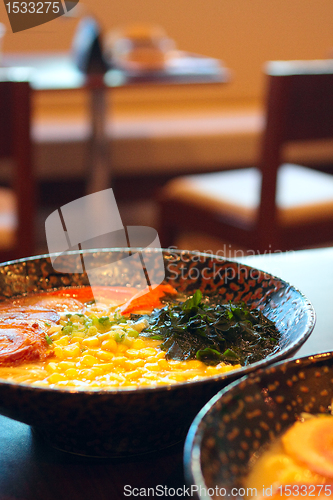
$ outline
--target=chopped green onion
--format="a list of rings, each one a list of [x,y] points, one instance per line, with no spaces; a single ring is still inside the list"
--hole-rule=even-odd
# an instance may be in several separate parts
[[[49,335],[45,334],[45,339],[48,345],[50,345],[54,342],[53,341]]]

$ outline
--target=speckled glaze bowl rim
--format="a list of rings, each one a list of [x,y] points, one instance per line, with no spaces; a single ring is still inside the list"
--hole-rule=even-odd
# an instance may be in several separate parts
[[[223,398],[237,390],[238,387],[243,384],[251,384],[252,379],[260,379],[261,377],[270,376],[270,371],[275,369],[283,367],[287,370],[297,366],[303,369],[320,363],[323,361],[333,359],[333,352],[322,351],[316,354],[299,357],[283,360],[270,364],[232,382],[222,389],[207,402],[198,413],[194,419],[189,429],[185,440],[183,457],[185,478],[187,483],[191,485],[195,485],[199,491],[206,491],[207,487],[202,473],[201,460],[201,449],[203,434],[205,427],[205,420],[207,416]],[[202,497],[198,495],[198,499],[211,498],[206,496]]]
[[[297,292],[302,300],[305,308],[308,313],[308,321],[303,335],[295,342],[290,345],[287,349],[283,349],[271,356],[259,361],[232,371],[192,381],[178,382],[174,384],[168,384],[159,386],[135,387],[123,387],[108,389],[99,389],[47,387],[36,386],[25,383],[18,383],[0,379],[0,386],[6,386],[19,387],[33,392],[54,393],[54,392],[67,394],[72,393],[88,394],[92,396],[123,394],[127,394],[137,392],[143,393],[156,392],[166,392],[190,385],[198,386],[209,382],[222,381],[230,379],[231,384],[236,375],[237,378],[236,383],[242,377],[259,369],[267,367],[284,358],[291,355],[305,342],[312,332],[314,328],[316,320],[316,314],[313,306],[309,299],[297,288],[286,281],[261,269],[241,263],[235,259],[227,259],[218,255],[192,250],[169,248],[149,248],[149,251],[157,253],[180,254],[192,255],[197,257],[218,259],[222,263],[231,263],[242,266],[250,270],[258,271],[266,275],[283,283]],[[114,252],[139,251],[148,250],[141,247],[115,247],[113,248],[97,248],[86,250],[77,250],[60,253],[48,253],[4,262],[0,264],[0,268],[11,265],[30,262],[41,259],[46,259],[63,255],[75,255],[100,252],[105,253]]]

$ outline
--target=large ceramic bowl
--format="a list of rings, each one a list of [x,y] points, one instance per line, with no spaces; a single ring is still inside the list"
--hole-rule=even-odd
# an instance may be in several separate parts
[[[244,480],[262,451],[298,419],[303,412],[315,414],[324,413],[331,413],[333,382],[332,374],[333,366],[333,353],[323,353],[318,355],[283,361],[259,370],[233,383],[215,395],[199,413],[192,423],[186,439],[184,457],[186,478],[195,493],[195,498],[204,499],[218,499],[222,494],[238,499],[244,497],[235,493],[246,493],[247,484]],[[256,498],[252,491],[251,496]]]
[[[214,256],[190,252],[162,251],[166,280],[182,292],[193,292],[199,288],[205,293],[218,294],[222,301],[244,301],[254,307],[258,307],[274,321],[282,336],[277,353],[261,361],[232,372],[202,380],[173,385],[135,389],[130,388],[96,391],[32,387],[27,385],[0,381],[0,413],[9,417],[29,424],[53,446],[66,451],[93,456],[118,456],[141,453],[163,448],[184,439],[192,420],[205,403],[225,385],[236,378],[291,354],[297,350],[310,334],[314,325],[314,310],[308,300],[295,288],[282,280],[255,269]],[[49,290],[60,287],[88,285],[87,277],[81,267],[82,253],[71,252],[66,257],[71,272],[64,272],[67,262],[61,267],[63,272],[55,272],[49,256],[40,256],[0,265],[0,300],[33,292]],[[133,264],[128,271],[120,257],[128,255],[128,249],[87,251],[83,253],[85,260],[99,265],[114,262],[112,273],[104,272],[99,285],[137,286],[137,278],[142,272],[140,260],[136,274]],[[160,250],[151,250],[152,261],[161,257]],[[122,262],[118,273],[116,265]]]

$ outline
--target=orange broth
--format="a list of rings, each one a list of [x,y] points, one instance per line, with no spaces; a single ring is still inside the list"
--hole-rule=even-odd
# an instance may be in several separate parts
[[[328,414],[314,415],[305,414],[302,420],[296,422],[262,454],[254,464],[245,482],[246,490],[251,493],[248,498],[258,498],[262,500],[268,496],[272,499],[292,498],[296,497],[305,498],[325,498],[333,496],[333,451],[332,447],[333,437],[333,416]]]

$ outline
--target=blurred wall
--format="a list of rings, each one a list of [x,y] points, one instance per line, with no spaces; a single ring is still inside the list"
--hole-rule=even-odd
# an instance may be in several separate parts
[[[161,25],[176,43],[179,49],[221,59],[232,72],[232,81],[226,85],[168,86],[139,87],[113,90],[109,94],[111,114],[119,129],[113,130],[112,169],[122,174],[160,170],[202,169],[203,164],[212,169],[219,169],[224,165],[254,164],[257,152],[257,142],[262,125],[258,102],[261,98],[264,84],[262,71],[265,61],[275,59],[309,59],[333,57],[333,0],[81,0],[69,18],[63,17],[36,28],[12,34],[7,19],[4,3],[0,2],[0,21],[5,22],[8,28],[4,43],[4,52],[48,51],[69,51],[80,16],[94,14],[100,21],[104,32],[129,23],[149,23]],[[86,152],[85,146],[86,128],[82,132],[81,118],[87,119],[87,92],[68,93],[62,92],[34,93],[34,108],[36,121],[37,169],[40,175],[49,178],[70,175],[83,175]],[[158,132],[166,122],[168,129],[159,136]],[[188,118],[192,120],[190,128],[191,133],[187,134]],[[232,109],[229,114],[225,111],[228,106]],[[328,157],[333,158],[329,149]],[[180,117],[179,122],[172,122]]]
[[[326,58],[333,53],[333,0],[129,0],[81,0],[77,8],[73,9],[77,16],[92,13],[99,19],[104,30],[108,31],[117,26],[134,22],[155,23],[164,27],[169,36],[175,40],[179,49],[190,51],[221,59],[233,72],[233,83],[217,91],[215,97],[222,100],[239,99],[255,99],[259,97],[262,89],[262,68],[265,61],[272,59],[299,59]],[[38,51],[45,50],[59,51],[68,50],[78,21],[78,17],[60,18],[36,28],[13,34],[10,31],[4,5],[1,1],[0,10],[0,19],[9,27],[4,42],[4,50],[10,52]]]

